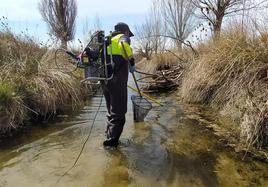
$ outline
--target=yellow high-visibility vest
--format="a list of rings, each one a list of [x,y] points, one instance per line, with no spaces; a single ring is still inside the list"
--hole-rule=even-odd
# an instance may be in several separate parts
[[[110,55],[111,50],[109,49],[112,49],[112,55],[119,55],[125,58],[126,58],[126,57],[122,44],[123,43],[127,56],[127,58],[128,58],[132,57],[133,54],[132,49],[129,44],[125,41],[120,42],[120,38],[124,35],[123,34],[119,34],[111,38],[111,43],[107,48],[107,54]]]

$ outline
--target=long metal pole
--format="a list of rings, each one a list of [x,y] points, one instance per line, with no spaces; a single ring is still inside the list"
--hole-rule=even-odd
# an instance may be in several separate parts
[[[137,83],[136,77],[135,76],[133,71],[132,74],[132,75],[137,89],[140,96],[141,98],[142,96],[142,95],[140,91],[139,87]],[[121,44],[123,48],[123,50],[125,54],[126,58],[128,62],[128,64],[129,62],[130,64],[129,59],[127,55],[126,49],[125,48],[123,42],[121,42]]]
[[[137,83],[136,77],[135,76],[133,71],[132,75],[136,86],[139,94],[140,96],[141,98],[142,96],[141,92]]]

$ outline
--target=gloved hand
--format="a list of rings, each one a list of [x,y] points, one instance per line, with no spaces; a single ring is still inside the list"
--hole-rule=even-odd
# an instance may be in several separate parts
[[[135,59],[133,57],[129,59],[129,62],[131,66],[135,65]]]
[[[82,63],[82,53],[76,56],[76,61],[77,59],[78,63],[79,66],[82,65],[83,61]]]
[[[134,73],[135,69],[135,65],[130,65],[129,67],[129,71],[130,73]]]
[[[79,61],[81,61],[82,57],[82,53],[78,55],[77,54],[76,59]]]

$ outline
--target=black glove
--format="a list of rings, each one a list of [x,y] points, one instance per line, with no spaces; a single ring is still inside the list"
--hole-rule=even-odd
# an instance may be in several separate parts
[[[129,62],[131,66],[134,66],[135,64],[135,59],[133,57],[129,59]]]

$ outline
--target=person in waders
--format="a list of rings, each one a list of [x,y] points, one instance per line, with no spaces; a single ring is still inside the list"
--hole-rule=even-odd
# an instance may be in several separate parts
[[[112,55],[112,66],[108,66],[108,72],[109,76],[113,73],[113,78],[106,83],[102,83],[103,93],[106,101],[107,111],[108,111],[107,118],[106,134],[107,138],[103,143],[104,146],[108,146],[117,147],[119,143],[119,139],[124,127],[125,121],[125,115],[127,111],[127,103],[128,97],[127,92],[128,72],[134,73],[135,69],[135,62],[132,51],[130,37],[135,36],[130,30],[128,25],[124,23],[120,22],[114,26],[114,31],[111,35],[111,41],[107,48],[107,64],[111,63],[110,52]]]

